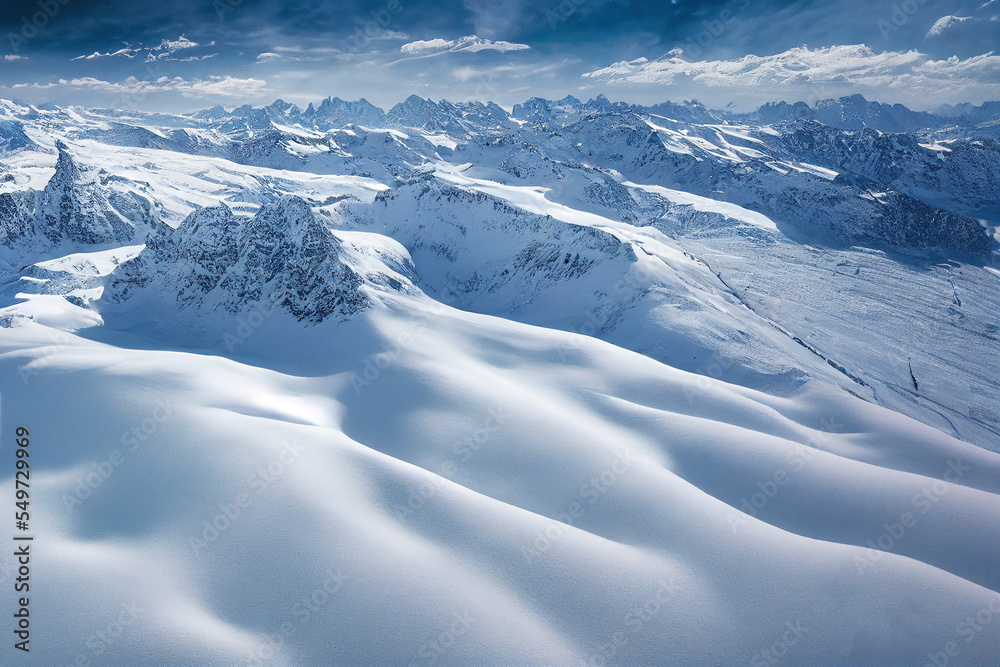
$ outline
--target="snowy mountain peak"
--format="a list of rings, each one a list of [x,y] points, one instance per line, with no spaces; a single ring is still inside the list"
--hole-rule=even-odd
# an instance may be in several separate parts
[[[0,223],[0,245],[5,246],[4,257],[51,255],[59,251],[139,242],[150,229],[160,224],[153,204],[137,193],[107,189],[99,181],[99,174],[92,168],[83,169],[77,162],[67,144],[59,139],[55,144],[58,153],[53,174],[41,191],[20,190],[2,195],[0,203],[3,213]]]
[[[76,182],[80,180],[80,171],[69,150],[68,146],[61,140],[57,140],[55,144],[58,154],[54,174],[46,186],[46,192],[54,194],[66,194],[74,188]]]
[[[380,127],[384,125],[386,113],[363,98],[356,101],[346,101],[336,97],[330,97],[323,100],[318,107],[310,106],[303,115],[304,118],[312,119],[319,127],[343,127],[349,124],[356,124],[368,127]]]
[[[107,316],[144,329],[186,328],[185,322],[198,321],[203,335],[219,337],[232,323],[232,317],[255,309],[270,313],[277,307],[301,322],[313,325],[329,318],[349,318],[368,308],[375,293],[385,289],[406,291],[410,277],[395,270],[408,259],[376,253],[362,266],[353,266],[354,261],[341,242],[314,213],[308,202],[298,196],[288,195],[262,206],[252,218],[238,216],[225,206],[206,207],[191,214],[177,230],[161,229],[149,237],[146,248],[107,279]],[[158,323],[151,314],[162,304],[175,301],[191,314],[175,325]]]

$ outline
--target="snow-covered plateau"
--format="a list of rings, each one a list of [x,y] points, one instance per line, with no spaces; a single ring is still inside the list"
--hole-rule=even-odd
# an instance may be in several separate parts
[[[0,102],[0,492],[7,509],[16,503],[16,434],[30,438],[30,652],[17,659],[32,665],[767,665],[999,665],[1000,653],[1000,104],[919,113],[854,96],[807,105],[768,105],[749,115],[714,111],[692,102],[641,107],[607,100],[528,100],[509,111],[491,103],[434,102],[414,96],[390,110],[331,98],[304,110],[287,103],[173,115]],[[6,546],[0,559],[1,632],[15,641],[19,557]]]

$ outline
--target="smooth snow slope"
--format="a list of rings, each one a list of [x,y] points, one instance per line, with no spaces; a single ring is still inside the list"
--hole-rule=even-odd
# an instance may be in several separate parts
[[[816,382],[781,398],[690,374],[596,340],[565,355],[570,334],[450,309],[423,297],[398,297],[352,320],[303,329],[282,311],[247,321],[235,361],[204,351],[163,350],[156,342],[100,327],[69,334],[38,322],[80,327],[86,318],[69,306],[6,330],[0,349],[3,432],[27,424],[33,436],[33,649],[25,664],[297,664],[778,664],[841,665],[920,665],[947,648],[960,651],[948,664],[988,665],[1000,654],[1000,456]],[[4,584],[2,603],[9,608],[12,587]],[[9,503],[12,485],[4,474],[4,502]]]

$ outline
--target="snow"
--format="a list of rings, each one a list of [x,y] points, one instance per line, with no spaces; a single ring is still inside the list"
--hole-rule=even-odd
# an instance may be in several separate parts
[[[634,187],[661,195],[676,204],[690,206],[699,211],[718,213],[732,219],[752,225],[759,228],[776,232],[778,231],[777,225],[765,216],[736,205],[707,198],[680,191],[653,185],[642,185],[625,181],[623,185]]]
[[[72,331],[103,325],[103,320],[97,313],[72,304],[60,296],[18,293],[14,298],[26,301],[0,310],[5,315],[26,318],[57,330]],[[50,333],[51,337],[58,334]]]
[[[40,588],[35,601],[39,661],[91,653],[85,638],[111,621],[123,603],[137,606],[137,616],[103,659],[149,654],[166,663],[195,653],[213,665],[252,661],[291,663],[421,661],[436,651],[429,642],[462,617],[470,626],[436,659],[447,662],[587,662],[615,632],[627,633],[617,659],[642,663],[667,654],[686,660],[743,661],[771,645],[789,623],[804,618],[809,638],[794,648],[798,659],[811,664],[842,664],[862,636],[887,637],[899,630],[886,608],[918,608],[931,594],[934,611],[909,618],[919,632],[903,642],[868,642],[863,654],[881,662],[916,661],[954,637],[956,619],[989,605],[999,583],[990,564],[1000,533],[1000,457],[848,396],[816,390],[781,399],[686,374],[596,340],[564,362],[558,352],[572,336],[448,309],[420,300],[400,303],[370,320],[371,328],[345,326],[302,338],[290,321],[269,318],[245,343],[252,366],[218,357],[66,337],[34,323],[10,331],[3,348],[5,410],[32,426],[33,440],[47,449],[37,462],[36,531]],[[78,505],[66,508],[78,485],[117,449],[123,459]],[[754,518],[735,509],[783,469],[788,477]],[[352,387],[373,357],[408,333],[410,337],[368,386]],[[918,518],[887,552],[868,549],[907,510]],[[989,629],[962,650],[970,661],[990,660],[997,635]],[[274,371],[259,363],[291,335],[298,342],[279,365],[311,372]],[[309,615],[296,614],[296,601],[325,589]],[[941,480],[956,459],[969,467],[955,483]],[[130,446],[124,436],[146,422],[153,432]],[[243,493],[248,504],[227,520],[223,511]],[[295,631],[275,647],[272,637],[287,621]],[[653,612],[637,627],[634,610],[652,601]],[[929,492],[934,504],[926,513],[914,499]],[[334,348],[323,342],[331,334],[344,342]],[[17,369],[33,372],[24,387]]]
[[[215,205],[221,202],[239,202],[242,191],[259,187],[261,183],[266,183],[286,192],[294,192],[318,201],[340,196],[349,195],[371,202],[377,192],[387,189],[385,185],[371,178],[343,175],[331,175],[238,165],[219,158],[181,154],[163,150],[113,147],[90,141],[81,141],[78,145],[86,151],[95,166],[114,164],[116,175],[149,184],[153,195],[164,207],[164,221],[175,226],[196,208]]]
[[[75,253],[59,258],[36,263],[35,266],[46,270],[64,272],[79,276],[104,276],[108,275],[123,262],[134,257],[146,247],[143,243],[139,245],[125,246],[108,250],[83,253]]]
[[[422,134],[422,136],[436,146],[445,147],[453,151],[460,143],[446,135],[436,135]]]
[[[1000,279],[988,252],[974,257],[980,218],[995,226],[993,143],[843,132],[815,123],[762,126],[665,118],[568,99],[534,106],[553,130],[530,113],[508,127],[481,109],[418,101],[435,127],[325,131],[293,116],[273,124],[274,148],[253,150],[261,134],[228,113],[216,120],[162,119],[207,141],[173,151],[122,145],[131,137],[94,134],[106,122],[99,112],[57,110],[24,123],[31,145],[1,155],[5,219],[0,221],[0,395],[5,439],[14,423],[32,430],[33,664],[719,664],[775,664],[780,649],[788,665],[923,664],[955,644],[958,664],[992,664],[1000,650],[1000,624],[963,625],[966,618],[1000,614],[1000,364],[996,356]],[[72,195],[75,217],[37,218],[45,190]],[[109,241],[99,222],[125,222],[137,239]],[[82,219],[95,236],[52,241]],[[8,592],[15,562],[0,555],[0,583]],[[841,145],[868,158],[858,165],[826,149]],[[8,472],[0,501],[14,500]],[[55,179],[55,140],[65,141]]]

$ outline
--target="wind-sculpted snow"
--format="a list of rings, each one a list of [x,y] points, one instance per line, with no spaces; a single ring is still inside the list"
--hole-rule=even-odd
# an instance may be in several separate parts
[[[93,331],[89,340],[41,325],[58,321],[51,311],[6,332],[0,343],[3,410],[31,428],[38,455],[32,461],[34,494],[37,589],[33,588],[33,659],[40,664],[119,663],[283,664],[654,664],[751,664],[779,651],[801,665],[918,664],[957,641],[964,664],[990,664],[1000,640],[996,623],[964,624],[967,617],[995,617],[1000,585],[994,565],[1000,542],[1000,457],[821,384],[781,398],[682,372],[597,340],[564,355],[574,335],[461,312],[418,298],[398,301],[382,314],[307,328],[280,310],[262,321],[239,348],[253,366],[213,355],[151,349],[148,340]],[[96,636],[110,626],[115,640],[98,645]]]

